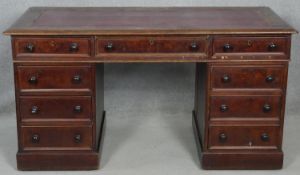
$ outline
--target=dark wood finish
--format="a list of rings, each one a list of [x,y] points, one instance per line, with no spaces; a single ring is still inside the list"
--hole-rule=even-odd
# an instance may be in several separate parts
[[[250,170],[254,169],[259,170],[269,170],[280,169],[282,168],[283,160],[283,153],[281,152],[259,151],[259,152],[248,151],[250,152],[207,152],[203,153],[202,158],[202,166],[204,169],[213,170],[233,169],[236,170],[246,170],[250,169]],[[215,163],[210,163],[213,162]]]
[[[240,65],[236,66],[230,65],[217,65],[211,67],[212,76],[211,79],[212,87],[213,89],[232,88],[270,88],[280,88],[283,86],[284,76],[283,71],[284,73],[285,67],[282,65],[253,65],[254,66],[248,65]],[[274,79],[271,81],[269,81],[268,78],[270,76]]]
[[[279,116],[281,115],[281,96],[277,96],[267,95],[264,96],[252,94],[254,95],[245,96],[235,95],[237,96],[232,95],[224,96],[211,96],[210,103],[210,119],[213,120],[232,119],[230,120],[247,119],[260,119],[269,120],[267,119],[279,120]]]
[[[3,33],[12,36],[12,52],[14,66],[18,141],[17,163],[20,170],[85,170],[98,168],[105,123],[104,98],[104,63],[153,62],[189,62],[196,63],[195,102],[193,117],[193,125],[195,137],[204,169],[278,169],[282,167],[283,159],[282,144],[288,65],[290,59],[291,35],[297,32],[267,7],[205,7],[139,8],[135,7],[119,8],[106,7],[98,8],[82,8],[32,7],[18,21]]]
[[[21,146],[22,144],[21,150],[27,151],[28,150],[58,150],[93,150],[93,143],[92,126],[75,126],[77,127],[61,126],[50,127],[44,126],[24,126],[20,128],[22,133],[21,138]]]
[[[180,60],[186,62],[200,61],[208,58],[208,47],[210,44],[210,38],[206,37],[173,37],[151,36],[153,37],[130,36],[128,37],[97,37],[96,42],[96,58],[102,60],[106,62],[131,61],[146,61],[158,62],[163,60],[166,61],[176,61]]]
[[[200,139],[200,146],[202,150],[205,149],[202,145],[206,142],[205,137],[206,139],[206,132],[205,132],[208,119],[206,117],[209,111],[208,108],[207,98],[209,98],[208,93],[208,87],[207,89],[208,84],[205,82],[209,82],[208,70],[208,66],[205,64],[196,64],[195,83],[195,98],[193,116],[195,118],[193,121],[194,125],[195,125],[194,129],[195,137],[199,137]]]
[[[150,7],[132,7],[128,8],[104,7],[86,7],[82,8],[58,7],[32,7],[9,29],[4,33],[10,35],[134,35],[141,34],[145,35],[150,34],[250,34],[289,34],[297,32],[292,27],[287,24],[268,7],[166,7],[156,8]]]
[[[81,38],[75,37],[71,38],[51,37],[22,37],[20,38],[14,38],[13,40],[15,57],[47,57],[51,56],[66,57],[89,57],[91,53],[91,39],[89,38]]]
[[[92,79],[92,74],[90,66],[19,66],[17,71],[18,71],[19,82],[20,90],[33,89],[91,89]]]
[[[279,126],[210,126],[209,129],[209,149],[278,149],[279,141]]]
[[[194,119],[194,129],[197,142],[201,145],[202,151],[201,155],[202,159],[202,165],[204,169],[276,169],[282,167],[283,155],[281,149],[284,109],[287,72],[287,64],[283,62],[258,62],[253,62],[241,64],[240,62],[236,62],[226,63],[221,62],[217,63],[209,63],[205,73],[198,74],[198,79],[202,79],[206,80],[205,84],[206,98],[204,98],[206,106],[204,116],[195,112]],[[205,122],[204,129],[200,129],[199,119]],[[263,83],[275,83],[279,81],[277,85],[268,86]],[[204,95],[196,93],[194,98],[199,98]],[[232,163],[222,162],[221,160],[227,159]],[[258,164],[263,164],[267,161],[265,167]],[[268,99],[270,104],[264,104]],[[242,164],[232,162],[244,162]],[[258,155],[267,156],[263,158]],[[272,74],[272,78],[268,77]],[[262,105],[261,109],[258,105]],[[250,105],[250,109],[246,108]]]
[[[101,135],[103,135],[105,124],[105,120],[104,101],[104,64],[100,64],[96,65],[96,71],[95,84],[95,88],[98,90],[95,92],[93,106],[94,107],[93,112],[95,116],[95,121],[96,128],[95,133],[96,131],[96,137],[99,141],[95,144],[97,144],[97,148],[101,147],[101,139],[102,139]]]
[[[74,63],[64,64],[50,63],[26,63],[15,64],[16,88],[16,94],[19,98],[16,98],[18,114],[17,120],[18,125],[19,150],[17,155],[18,167],[21,170],[48,170],[52,168],[57,170],[78,169],[97,169],[99,162],[98,158],[100,153],[99,147],[101,136],[103,132],[104,114],[101,114],[101,118],[96,119],[95,106],[95,66],[91,64],[78,64]],[[40,118],[27,118],[24,109],[34,103],[38,103],[40,108],[36,111]],[[32,85],[38,87],[32,88],[25,84],[30,83],[25,76],[31,71],[41,73],[42,76],[33,81]],[[78,158],[85,162],[80,165],[78,161],[70,160],[73,158]],[[68,163],[67,167],[60,163],[62,160]],[[75,110],[78,102],[82,108]],[[34,165],[29,164],[34,160],[38,161]],[[22,89],[24,83],[28,89]],[[49,160],[57,160],[55,163]],[[95,122],[99,123],[96,127]],[[77,150],[71,154],[68,153]],[[47,160],[41,161],[47,157]],[[28,112],[32,112],[32,108]],[[24,141],[25,135],[27,139]],[[27,138],[31,138],[30,142]]]
[[[99,168],[99,155],[97,152],[81,151],[46,151],[41,152],[17,152],[17,165],[19,170],[94,170]]]
[[[274,36],[273,35],[267,36],[262,36],[258,35],[252,36],[248,35],[243,35],[241,36],[239,35],[234,37],[230,36],[219,36],[214,38],[213,45],[213,52],[212,59],[225,60],[266,60],[270,61],[279,60],[290,60],[290,51],[291,37],[290,35]]]
[[[67,122],[76,121],[91,121],[92,117],[92,98],[89,96],[50,96],[46,97],[42,96],[43,97],[35,96],[21,96],[20,99],[20,107],[22,122],[27,121],[51,121],[49,120],[56,121],[69,121]]]
[[[248,151],[244,149],[242,150],[233,150],[235,149],[207,151],[207,147],[204,147],[205,144],[201,141],[203,136],[199,135],[201,131],[198,124],[198,116],[193,111],[193,123],[192,121],[194,132],[195,138],[201,163],[203,169],[210,170],[222,170],[226,169],[243,170],[254,169],[258,170],[263,169],[261,170],[273,169],[271,170],[277,169],[281,169],[283,164],[283,155],[282,151],[275,151],[263,149],[264,150],[257,150],[255,151],[252,149]]]
[[[181,38],[175,37],[105,37],[103,38],[97,38],[96,43],[97,50],[95,54],[108,53],[195,53],[199,52],[205,53],[207,49],[206,37],[179,37]]]
[[[255,52],[253,53],[262,52],[277,52],[285,54],[287,52],[288,40],[284,37],[216,37],[215,39],[214,37],[213,52],[216,53],[222,53],[249,52]]]
[[[102,121],[99,122],[99,131],[97,143],[97,147],[92,151],[81,151],[77,150],[59,151],[41,151],[43,150],[37,151],[18,151],[17,156],[17,165],[19,170],[91,170],[99,168],[99,156],[101,153],[101,147],[103,139],[104,134],[105,116],[105,112],[103,112],[101,116]]]

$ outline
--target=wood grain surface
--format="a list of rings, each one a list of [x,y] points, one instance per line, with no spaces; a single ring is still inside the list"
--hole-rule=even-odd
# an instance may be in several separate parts
[[[264,34],[277,33],[295,33],[296,31],[279,17],[268,7],[167,7],[130,7],[126,8],[116,7],[32,7],[13,25],[4,33],[8,35],[89,35],[138,34],[215,34],[260,33]]]

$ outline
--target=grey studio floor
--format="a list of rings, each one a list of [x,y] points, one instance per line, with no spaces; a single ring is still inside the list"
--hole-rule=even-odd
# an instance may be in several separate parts
[[[105,66],[105,108],[107,112],[107,121],[103,148],[102,152],[100,169],[91,171],[53,171],[41,172],[44,174],[70,174],[74,175],[79,174],[116,175],[169,175],[183,175],[218,174],[223,175],[236,174],[241,175],[254,174],[258,175],[299,174],[300,160],[300,142],[298,136],[300,132],[300,118],[289,107],[286,112],[283,149],[285,153],[284,166],[282,170],[264,171],[212,171],[202,170],[199,161],[192,128],[192,124],[191,111],[193,110],[194,94],[194,64],[189,64],[110,64]],[[0,127],[0,166],[1,174],[42,174],[37,171],[30,172],[18,171],[16,168],[15,154],[17,149],[16,121],[14,112],[2,112],[0,118],[1,118]],[[9,108],[14,109],[14,101]]]

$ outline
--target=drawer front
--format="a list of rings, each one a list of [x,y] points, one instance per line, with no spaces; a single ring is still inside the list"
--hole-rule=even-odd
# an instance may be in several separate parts
[[[61,119],[70,120],[86,120],[91,121],[92,117],[92,100],[90,96],[48,96],[44,97],[26,96],[21,96],[20,99],[20,112],[22,120],[35,120],[37,121]]]
[[[289,51],[290,39],[286,37],[216,37],[213,42],[213,53],[229,53],[227,54],[234,53],[256,53],[277,54],[279,53],[288,55]]]
[[[236,96],[232,95],[230,96],[212,96],[210,99],[210,117],[213,121],[213,119],[227,119],[231,118],[236,120],[238,118],[242,119],[251,118],[274,118],[279,119],[281,111],[281,96],[258,96],[254,95],[248,96]]]
[[[278,149],[280,142],[279,134],[280,128],[279,126],[210,126],[209,131],[209,149]]]
[[[107,53],[193,53],[206,52],[207,48],[206,39],[203,37],[122,37],[105,37],[103,38],[98,38],[96,41],[96,54]]]
[[[268,65],[262,66],[248,66],[243,65],[239,66],[211,66],[211,87],[214,88],[282,88],[284,81],[284,73],[285,67],[282,65],[266,66]]]
[[[44,126],[36,127],[26,126],[22,126],[21,129],[21,145],[23,150],[92,150],[93,143],[92,136],[93,138],[92,131],[92,126],[56,126],[50,127]]]
[[[93,74],[90,66],[17,66],[18,76],[18,81],[20,90],[21,89],[77,89],[82,88],[86,89],[90,89],[91,87]]]
[[[31,57],[38,56],[36,57],[51,56],[75,57],[89,57],[91,54],[91,39],[89,38],[75,38],[77,37],[71,38],[29,38],[25,37],[27,38],[14,38],[13,42],[14,46],[14,49],[15,57]]]

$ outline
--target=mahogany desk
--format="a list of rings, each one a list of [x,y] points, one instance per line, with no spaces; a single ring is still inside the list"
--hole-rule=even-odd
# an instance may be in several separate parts
[[[150,62],[188,62],[196,64],[195,105],[193,115],[194,132],[200,153],[203,169],[278,169],[282,167],[283,159],[282,144],[288,65],[290,58],[291,34],[297,32],[267,7],[218,8],[197,7],[173,8],[65,8],[35,7],[29,9],[15,24],[4,33],[12,37],[12,43],[15,84],[18,142],[17,164],[20,170],[57,170],[62,169],[81,170],[98,169],[102,130],[105,118],[103,103],[103,63]]]

